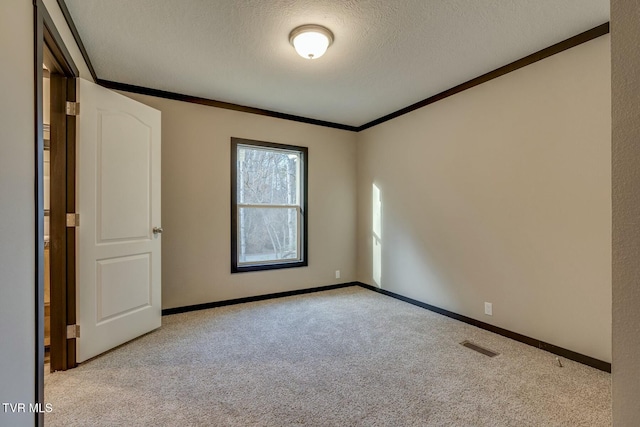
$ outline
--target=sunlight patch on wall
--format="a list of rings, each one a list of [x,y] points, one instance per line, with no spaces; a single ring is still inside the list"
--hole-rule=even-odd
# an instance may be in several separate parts
[[[373,257],[372,268],[372,276],[374,281],[378,287],[382,287],[381,278],[382,248],[382,244],[381,240],[382,236],[382,221],[381,217],[382,213],[382,200],[381,191],[375,183],[373,184],[372,199],[372,253]]]

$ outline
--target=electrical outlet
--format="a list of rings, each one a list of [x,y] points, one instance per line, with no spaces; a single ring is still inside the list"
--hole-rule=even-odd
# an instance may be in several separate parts
[[[338,279],[342,276],[341,275],[340,270],[336,270],[335,273],[335,278]]]
[[[492,303],[488,302],[485,302],[484,304],[485,314],[491,316],[492,316]]]

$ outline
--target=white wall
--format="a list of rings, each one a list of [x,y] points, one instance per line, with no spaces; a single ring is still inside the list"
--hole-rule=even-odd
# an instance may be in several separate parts
[[[355,235],[356,209],[356,152],[355,133],[240,112],[123,92],[123,94],[162,111],[162,215],[164,232],[162,239],[163,308],[176,307],[328,285],[353,281],[356,277]],[[230,274],[230,140],[231,136],[280,143],[309,147],[309,237],[309,266],[279,270]],[[335,270],[341,270],[341,279],[335,279]]]
[[[377,184],[382,194],[381,288],[606,361],[611,361],[611,302],[610,49],[607,35],[360,133],[358,137],[358,280],[376,286],[372,272],[376,261],[372,243],[372,185]],[[493,316],[484,315],[484,301],[493,302]]]
[[[640,405],[637,400],[640,395],[640,305],[640,229],[639,225],[640,209],[640,79],[637,72],[640,68],[640,49],[638,43],[640,36],[640,1],[613,0],[611,5],[612,41],[612,96],[613,100],[612,169],[613,213],[613,419],[615,426],[637,426],[640,419]]]
[[[35,245],[34,214],[35,210],[34,191],[34,148],[35,144],[34,117],[33,4],[23,0],[3,0],[0,4],[0,49],[3,59],[0,69],[0,169],[0,263],[0,347],[0,403],[29,403],[35,400]],[[6,414],[0,406],[0,425],[22,426],[32,425],[35,419],[33,414]]]

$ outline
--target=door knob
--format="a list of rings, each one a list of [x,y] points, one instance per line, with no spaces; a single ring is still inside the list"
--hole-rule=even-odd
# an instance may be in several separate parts
[[[154,227],[153,229],[153,233],[157,235],[157,234],[161,234],[163,232],[163,228],[161,227]]]

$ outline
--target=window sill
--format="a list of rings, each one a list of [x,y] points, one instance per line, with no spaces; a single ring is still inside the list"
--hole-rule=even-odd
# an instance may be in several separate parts
[[[304,267],[308,266],[308,262],[305,260],[299,261],[283,263],[269,264],[245,265],[242,266],[232,265],[231,269],[231,273],[237,273],[257,271],[272,270],[284,269],[289,268]]]

